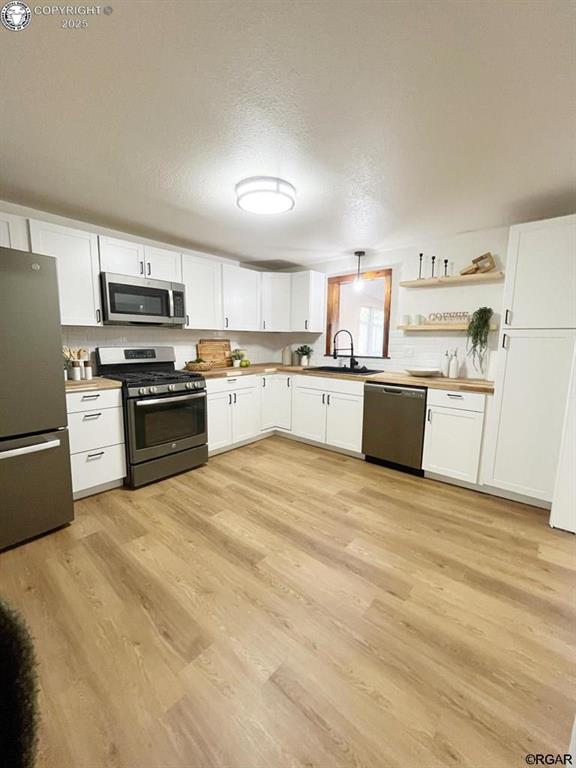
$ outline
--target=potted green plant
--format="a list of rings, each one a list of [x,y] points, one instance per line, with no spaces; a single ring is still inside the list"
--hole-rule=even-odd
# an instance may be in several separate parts
[[[233,362],[233,366],[236,368],[239,368],[243,359],[245,355],[245,351],[240,349],[235,349],[231,351],[230,356]]]
[[[493,310],[488,307],[479,307],[472,315],[469,321],[467,332],[467,344],[468,354],[472,356],[474,367],[483,375],[485,366],[487,348],[491,322],[493,315]]]
[[[301,366],[306,367],[309,365],[309,361],[312,354],[313,350],[309,345],[304,344],[296,349],[296,353],[299,357]]]

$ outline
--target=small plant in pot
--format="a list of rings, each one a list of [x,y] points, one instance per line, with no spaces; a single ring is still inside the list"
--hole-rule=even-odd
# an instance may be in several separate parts
[[[237,368],[241,367],[241,362],[244,358],[245,354],[244,350],[239,349],[235,349],[231,351],[230,356],[233,362],[233,367]]]
[[[301,366],[306,367],[309,365],[310,358],[312,354],[313,350],[310,346],[305,344],[306,345],[302,345],[296,349],[296,353],[299,357]]]
[[[485,370],[486,355],[490,330],[490,326],[493,315],[493,309],[486,307],[481,307],[474,312],[469,321],[467,332],[467,342],[468,354],[472,356],[473,363],[476,370],[483,374]]]

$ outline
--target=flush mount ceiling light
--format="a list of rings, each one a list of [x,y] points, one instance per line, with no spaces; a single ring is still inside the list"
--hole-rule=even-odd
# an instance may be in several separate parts
[[[290,211],[295,207],[296,190],[294,186],[285,180],[274,177],[261,177],[249,177],[241,181],[235,187],[237,204],[240,209],[246,212],[261,215],[269,215],[285,213]]]
[[[365,251],[355,251],[354,254],[357,259],[357,273],[354,282],[353,286],[355,291],[359,292],[363,290],[363,281],[361,275],[360,268],[361,258],[365,256]]]

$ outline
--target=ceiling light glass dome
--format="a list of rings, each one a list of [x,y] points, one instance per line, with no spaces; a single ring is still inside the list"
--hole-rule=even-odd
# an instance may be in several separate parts
[[[296,190],[292,184],[280,178],[259,176],[247,178],[239,182],[236,186],[236,202],[239,208],[246,212],[261,215],[269,215],[285,213],[292,210],[295,206]]]

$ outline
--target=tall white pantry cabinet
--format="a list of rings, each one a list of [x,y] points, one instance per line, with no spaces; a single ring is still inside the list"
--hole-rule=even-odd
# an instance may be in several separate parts
[[[547,502],[553,497],[576,335],[576,215],[512,226],[510,232],[497,377],[495,382],[494,411],[488,438],[485,484]]]

